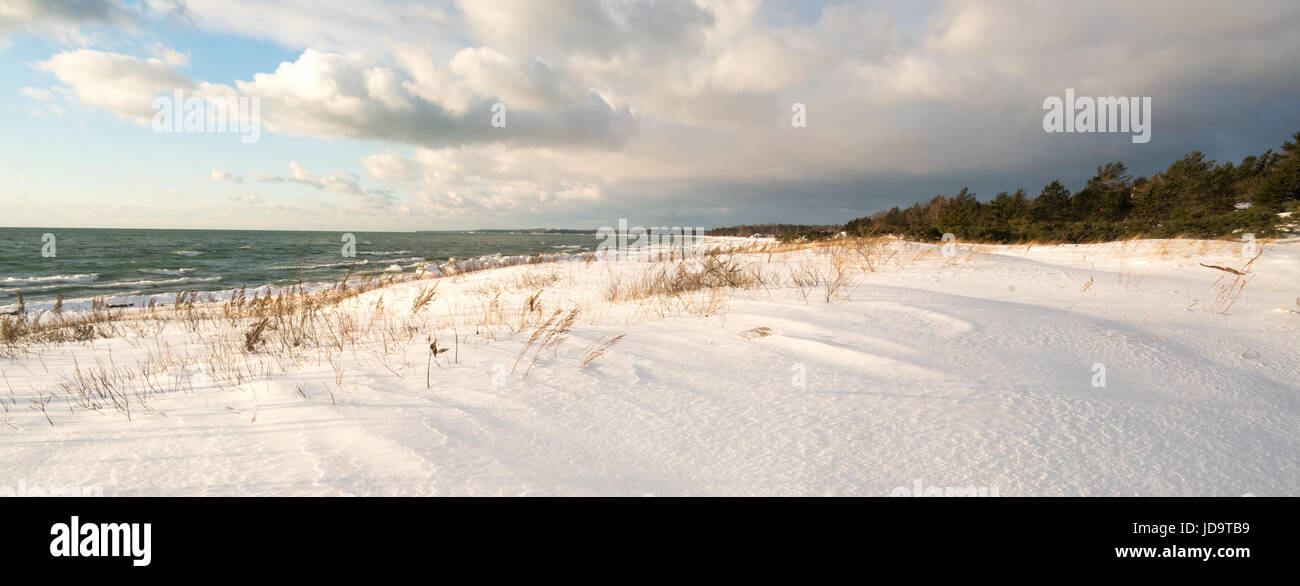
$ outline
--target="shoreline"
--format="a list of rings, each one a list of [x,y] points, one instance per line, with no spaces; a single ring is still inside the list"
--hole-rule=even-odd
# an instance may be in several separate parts
[[[900,485],[981,486],[1008,496],[1294,494],[1300,475],[1293,456],[1300,448],[1299,366],[1292,358],[1300,338],[1299,241],[1268,243],[1233,303],[1222,307],[1215,298],[1236,276],[1205,265],[1243,268],[1239,242],[1164,240],[1045,246],[961,245],[948,257],[939,245],[880,240],[757,246],[679,262],[597,261],[468,265],[443,276],[336,295],[209,305],[105,325],[107,337],[42,344],[1,360],[0,396],[10,460],[0,484],[101,487],[106,496],[157,495],[888,495]]]
[[[63,310],[66,314],[87,311],[98,300],[114,309],[143,309],[153,303],[155,307],[167,307],[162,298],[197,292],[205,302],[217,304],[228,301],[236,292],[243,291],[248,294],[273,294],[300,287],[309,292],[319,292],[337,286],[338,280],[297,280],[283,284],[265,283],[254,286],[243,284],[239,286],[204,289],[185,289],[153,294],[115,294],[64,298]],[[419,279],[421,273],[432,267],[438,277],[448,269],[464,271],[469,266],[474,270],[529,263],[528,258],[541,257],[546,259],[538,262],[562,262],[568,260],[584,260],[597,252],[589,250],[571,253],[563,251],[530,255],[509,255],[498,253],[459,260],[413,262],[401,267],[401,271],[392,271],[391,266],[354,273],[356,277],[371,277],[404,276],[404,280]],[[1129,239],[1091,243],[1045,243],[1003,244],[959,241],[958,246],[1051,247],[1107,246],[1136,242],[1213,242],[1233,244],[1238,241],[1186,238],[1133,238]],[[698,246],[750,243],[777,243],[772,237],[721,236],[703,236]],[[14,315],[19,306],[15,294],[21,292],[27,297],[27,291],[19,287],[0,287],[0,293],[7,293],[0,301],[0,316]],[[54,299],[25,300],[26,313],[33,314],[51,310],[56,303]],[[1258,240],[1261,245],[1283,244],[1300,241],[1300,236],[1292,234]],[[871,238],[915,242],[891,235]],[[89,274],[75,275],[56,275],[61,279],[85,278]],[[193,283],[214,282],[215,278],[199,277]],[[370,265],[370,258],[354,263],[334,263],[338,265],[353,264]],[[34,277],[23,280],[36,281],[51,277]],[[498,260],[505,264],[491,264]]]
[[[115,309],[140,309],[151,306],[164,307],[170,305],[161,301],[168,297],[175,299],[177,295],[196,292],[208,303],[222,303],[229,300],[236,292],[243,291],[248,294],[277,294],[281,291],[302,287],[306,292],[319,292],[338,285],[338,280],[298,280],[291,283],[278,284],[266,283],[256,286],[242,285],[234,287],[203,289],[186,288],[175,291],[151,294],[115,294],[66,298],[62,306],[65,313],[87,311],[98,300]],[[449,273],[534,263],[582,260],[596,255],[596,251],[566,252],[571,246],[563,246],[556,252],[544,252],[531,255],[496,253],[457,260],[453,257],[445,261],[419,261],[402,266],[385,259],[375,264],[391,264],[384,268],[376,268],[350,273],[350,278],[402,276],[404,280],[419,279],[425,271],[437,277]],[[0,292],[13,292],[0,299],[0,315],[14,315],[18,307],[16,293],[26,293],[22,287],[4,287]],[[25,300],[26,313],[31,314],[52,310],[56,302],[52,298],[37,301]],[[752,242],[751,238],[720,236],[702,237],[697,246],[743,241]],[[335,265],[370,265],[371,259],[363,259],[355,263],[340,262]],[[62,280],[91,276],[87,275],[58,275]],[[208,278],[197,278],[196,282],[216,282]],[[50,277],[36,277],[24,280],[35,281]],[[393,271],[392,266],[400,266],[401,270]],[[113,281],[102,285],[114,285]]]

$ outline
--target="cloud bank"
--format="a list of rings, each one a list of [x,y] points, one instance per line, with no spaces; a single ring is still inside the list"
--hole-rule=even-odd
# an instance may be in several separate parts
[[[783,208],[766,203],[784,193],[786,213],[796,220],[837,220],[922,196],[915,187],[967,177],[1035,189],[1061,169],[1087,169],[1104,160],[1165,161],[1193,148],[1262,147],[1300,128],[1296,96],[1300,86],[1300,3],[1278,0],[1252,2],[1250,8],[1209,1],[1093,2],[1087,7],[1041,2],[934,2],[918,30],[900,25],[899,13],[919,6],[877,8],[868,3],[828,3],[811,17],[796,18],[753,0],[617,2],[595,0],[423,2],[363,1],[327,6],[296,0],[276,2],[183,0],[135,10],[106,2],[9,2],[0,13],[0,30],[37,27],[44,23],[124,23],[179,14],[203,30],[267,40],[298,50],[296,59],[230,84],[209,83],[182,73],[188,60],[172,49],[145,57],[91,48],[63,50],[36,64],[56,81],[53,90],[74,103],[146,125],[152,97],[178,88],[201,95],[258,97],[267,131],[291,136],[385,142],[389,147],[359,161],[368,178],[291,173],[283,178],[362,199],[377,214],[397,205],[421,218],[462,217],[471,222],[545,215],[576,218],[612,213],[659,213],[668,202],[712,219],[750,197],[757,208],[778,216]],[[1155,105],[1153,141],[1139,149],[1123,138],[1047,135],[1041,130],[1042,100],[1067,88],[1089,95],[1151,96]],[[791,127],[791,105],[807,107],[807,127]],[[506,126],[491,124],[496,103],[506,105]],[[1264,122],[1260,112],[1274,113],[1281,121]],[[777,219],[740,215],[734,221]]]

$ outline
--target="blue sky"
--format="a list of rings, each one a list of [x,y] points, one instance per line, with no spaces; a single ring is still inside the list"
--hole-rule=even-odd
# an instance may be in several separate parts
[[[159,0],[137,1],[3,0],[0,4],[0,108],[8,125],[0,141],[0,224],[14,226],[388,230],[601,226],[627,217],[634,224],[674,223],[706,226],[767,221],[833,223],[970,186],[983,198],[1022,186],[1033,193],[1055,178],[1076,189],[1103,161],[1122,160],[1136,173],[1150,174],[1192,149],[1229,161],[1276,146],[1300,129],[1299,7],[1293,2],[1095,2],[1086,7],[1016,2],[833,2],[718,0],[643,2],[483,0],[471,3],[374,0],[326,6],[298,0]],[[1150,144],[1113,134],[1047,134],[1042,130],[1043,100],[1069,87],[1086,96],[1151,96],[1154,126]],[[235,133],[155,133],[148,121],[151,100],[184,84],[192,95],[257,97],[262,108],[260,141],[243,145]],[[807,127],[791,127],[790,107],[805,104]],[[491,106],[506,105],[508,126],[491,126]]]

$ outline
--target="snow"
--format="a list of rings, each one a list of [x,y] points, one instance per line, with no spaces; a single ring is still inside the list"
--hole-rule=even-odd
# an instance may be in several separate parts
[[[97,487],[106,495],[889,495],[900,487],[993,487],[1000,496],[1187,495],[1297,495],[1300,484],[1300,359],[1300,240],[1265,242],[1239,298],[1224,312],[1212,300],[1233,275],[1202,264],[1241,268],[1247,263],[1242,242],[1148,240],[1091,245],[958,246],[950,258],[941,247],[896,241],[885,244],[873,271],[840,244],[736,256],[769,276],[764,286],[637,301],[606,301],[608,283],[645,274],[649,261],[578,260],[432,272],[442,276],[372,290],[339,305],[338,313],[390,333],[413,328],[407,337],[377,336],[338,348],[309,348],[293,358],[267,351],[236,354],[229,362],[259,375],[234,385],[209,365],[215,341],[247,329],[219,323],[199,334],[176,322],[110,339],[42,348],[0,362],[13,401],[0,435],[5,460],[0,486]],[[157,380],[175,382],[131,413],[75,406],[58,387],[79,368],[88,373],[96,364],[157,371]],[[512,327],[537,290],[542,312],[582,308],[567,338],[523,374],[532,352],[511,372],[534,327]],[[827,303],[820,288],[804,297],[789,276],[806,270],[829,274],[836,266],[849,267],[853,285]],[[437,282],[436,296],[426,309],[411,311],[416,293]],[[583,367],[592,344],[627,335]],[[447,351],[425,371],[431,336]],[[53,396],[44,414],[30,405],[39,396]]]

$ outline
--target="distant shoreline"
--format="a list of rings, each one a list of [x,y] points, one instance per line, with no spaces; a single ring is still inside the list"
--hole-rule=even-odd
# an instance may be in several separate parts
[[[561,234],[572,235],[595,234],[597,229],[556,229],[550,228],[528,229],[498,229],[392,230],[338,229],[270,229],[248,228],[156,228],[110,227],[38,226],[0,226],[0,230],[93,230],[116,231],[178,231],[201,232],[282,232],[305,233],[332,233],[347,232],[367,234],[373,233],[386,234],[434,233],[455,234]]]

